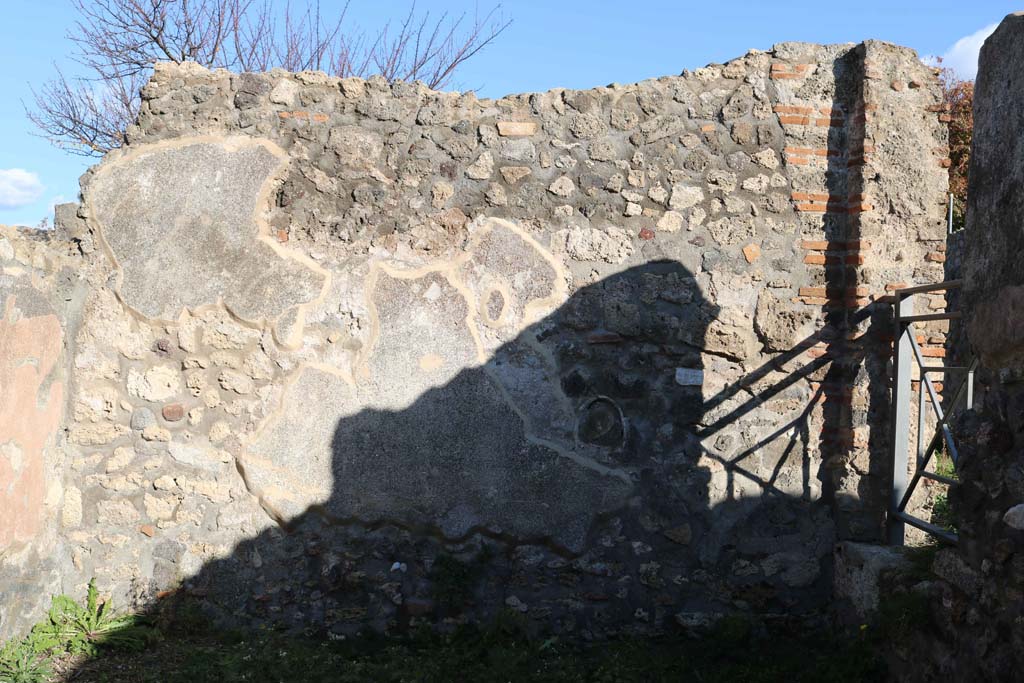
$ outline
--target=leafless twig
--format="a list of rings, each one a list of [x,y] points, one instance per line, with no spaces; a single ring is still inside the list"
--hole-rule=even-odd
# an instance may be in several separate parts
[[[511,23],[501,18],[498,6],[483,15],[450,17],[446,12],[435,18],[428,13],[418,13],[414,2],[396,27],[389,23],[369,38],[362,30],[345,26],[349,2],[331,14],[323,11],[318,0],[275,8],[273,0],[71,0],[79,18],[68,37],[76,47],[75,57],[87,75],[71,78],[58,69],[56,77],[33,92],[33,105],[25,110],[45,138],[73,153],[97,157],[123,144],[125,131],[137,116],[140,102],[138,93],[156,61],[196,62],[210,68],[225,68],[238,71],[265,71],[276,66],[295,71],[320,69],[341,77],[381,74],[388,80],[421,80],[434,89],[447,85],[459,67],[496,39]]]

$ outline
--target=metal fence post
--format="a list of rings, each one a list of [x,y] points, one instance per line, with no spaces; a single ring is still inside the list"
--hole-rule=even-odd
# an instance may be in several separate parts
[[[975,372],[973,369],[969,369],[967,375],[967,384],[966,388],[967,392],[966,397],[966,410],[972,410],[974,406],[974,388]]]
[[[954,193],[949,193],[948,212],[948,219],[947,234],[952,235],[954,231],[953,217],[954,211]]]
[[[895,515],[908,487],[908,459],[910,440],[909,432],[911,399],[912,365],[911,326],[902,322],[901,317],[912,315],[913,307],[912,300],[896,292],[896,304],[894,308],[894,329],[893,382],[891,396],[892,404],[891,408],[892,422],[890,450],[892,466],[892,487],[888,520],[888,536],[890,545],[904,545],[905,523]]]

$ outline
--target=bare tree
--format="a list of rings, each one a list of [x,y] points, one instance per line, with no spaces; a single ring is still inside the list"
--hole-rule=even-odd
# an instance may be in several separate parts
[[[964,227],[966,219],[968,176],[973,128],[973,113],[974,81],[960,79],[951,68],[943,67],[941,57],[938,61],[940,67],[939,78],[944,102],[948,108],[949,156],[951,164],[949,170],[949,190],[954,196],[953,208],[955,229]]]
[[[434,89],[446,86],[459,67],[493,41],[510,24],[499,16],[500,6],[472,17],[418,13],[414,2],[399,23],[388,23],[371,35],[345,24],[349,2],[333,13],[323,11],[318,0],[309,0],[301,7],[265,0],[72,0],[79,17],[68,37],[76,46],[75,58],[87,75],[69,78],[58,69],[56,77],[34,92],[34,107],[26,107],[27,115],[48,140],[72,153],[97,157],[123,144],[125,131],[139,113],[139,92],[157,61],[196,62],[210,68],[225,68],[237,71],[264,71],[278,66],[292,71],[321,70],[342,77],[380,74],[389,80],[421,80]]]

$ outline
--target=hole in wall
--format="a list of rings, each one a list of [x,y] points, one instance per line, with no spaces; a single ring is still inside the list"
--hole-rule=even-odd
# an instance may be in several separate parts
[[[583,405],[577,423],[577,438],[582,442],[605,447],[614,448],[620,447],[624,444],[625,436],[625,419],[621,410],[615,402],[606,397],[598,397]]]

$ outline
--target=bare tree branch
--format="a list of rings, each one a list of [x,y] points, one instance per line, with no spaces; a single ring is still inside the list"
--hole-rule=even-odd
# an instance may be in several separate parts
[[[499,17],[500,5],[467,24],[465,15],[452,19],[445,12],[433,20],[428,12],[419,15],[414,1],[396,28],[390,22],[370,36],[358,28],[344,25],[350,2],[329,14],[323,11],[318,0],[305,0],[300,8],[288,2],[283,9],[272,0],[71,0],[78,17],[68,39],[77,47],[74,56],[86,75],[70,78],[57,69],[56,77],[33,92],[33,107],[26,106],[26,114],[46,139],[74,154],[99,156],[123,144],[126,129],[136,120],[140,105],[139,92],[157,61],[196,62],[209,68],[223,68],[239,71],[265,71],[278,66],[292,71],[323,70],[339,77],[381,75],[388,80],[422,80],[431,88],[445,87],[460,66],[494,41],[512,23]]]

